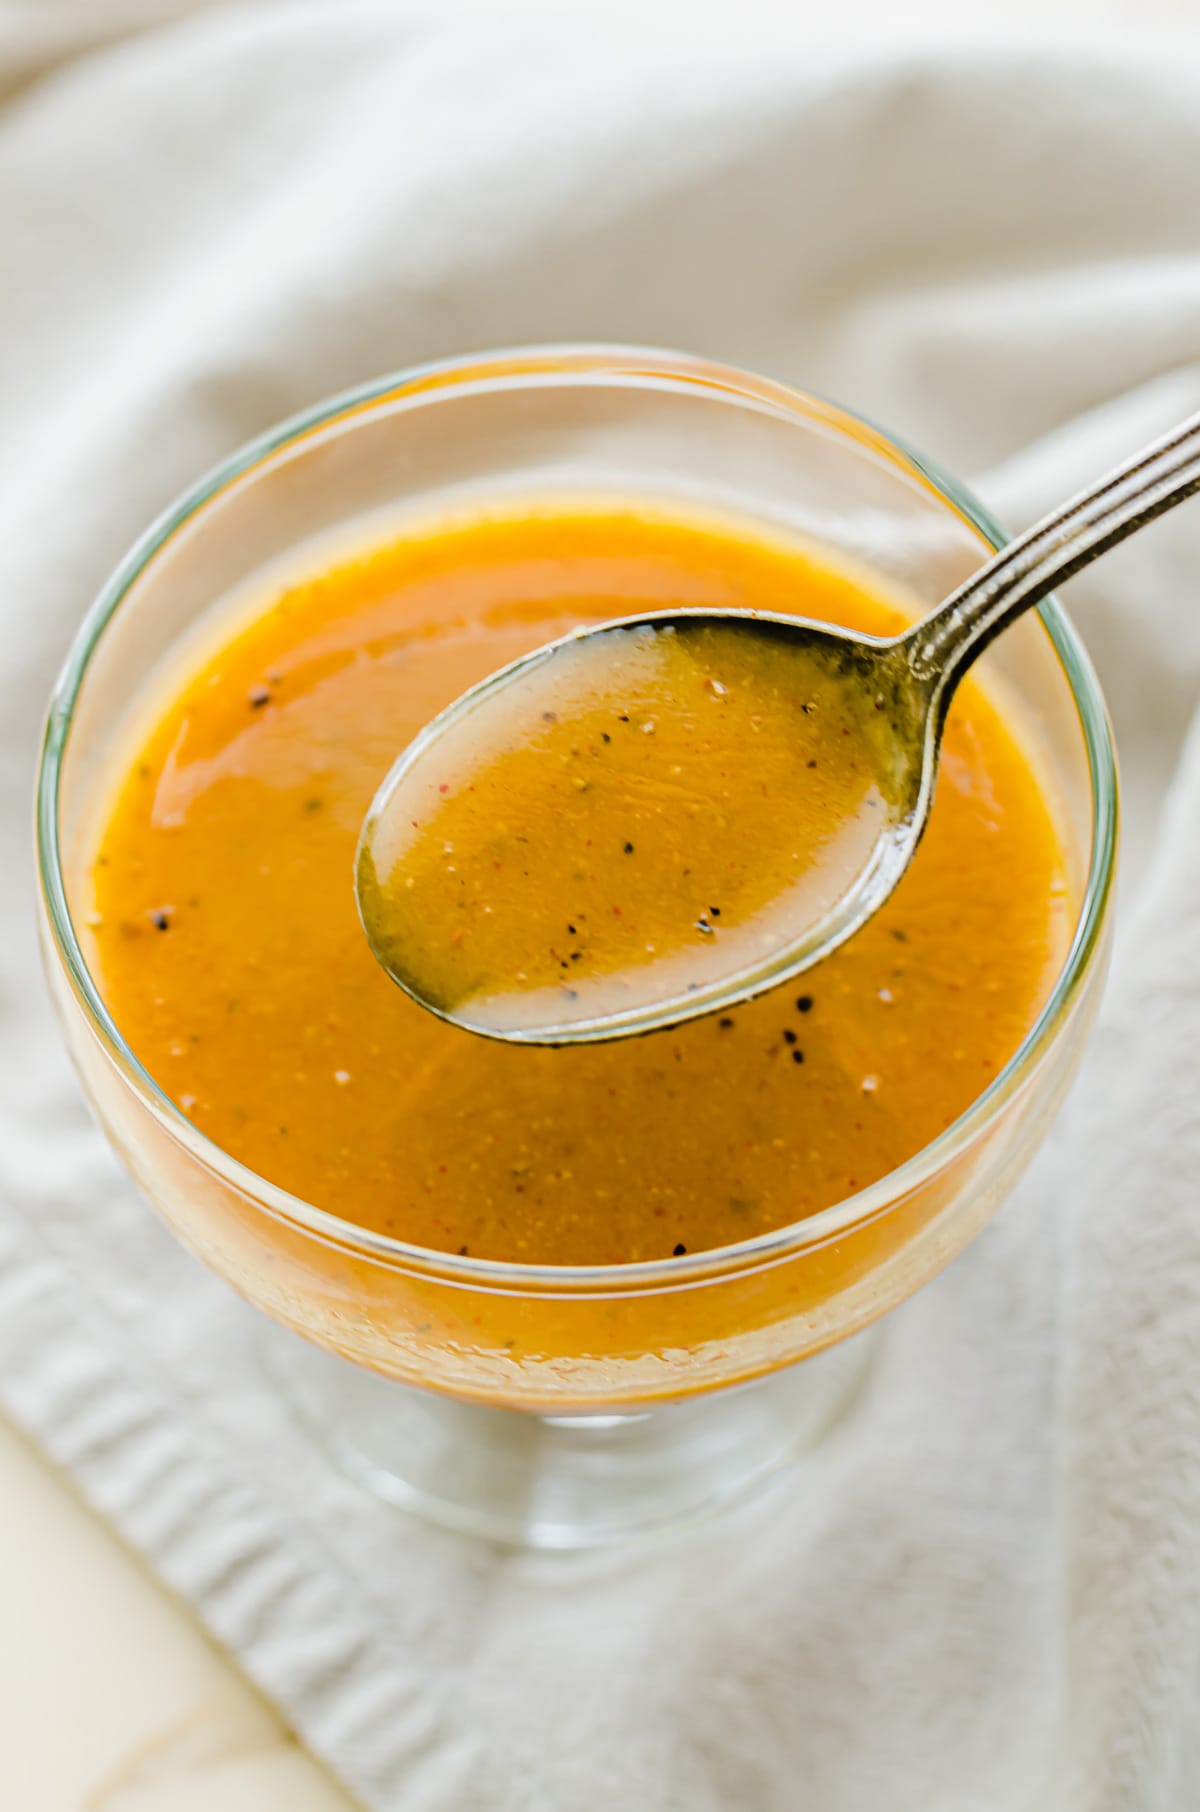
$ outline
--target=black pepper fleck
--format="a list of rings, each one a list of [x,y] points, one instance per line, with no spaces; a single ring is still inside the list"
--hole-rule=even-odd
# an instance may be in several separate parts
[[[249,705],[253,709],[260,709],[270,702],[272,695],[270,688],[264,685],[259,685],[250,689],[248,696]]]
[[[149,916],[152,923],[158,931],[165,932],[169,929],[171,921],[170,908],[160,908],[150,911]]]
[[[805,1015],[811,1011],[814,1003],[811,995],[805,994],[797,997],[795,1004],[798,1012]]]
[[[630,855],[634,853],[634,844],[627,840],[624,845],[624,853]]]
[[[732,1017],[721,1017],[718,1021],[718,1029],[725,1030],[731,1029],[736,1023]]]
[[[673,1249],[673,1256],[681,1256],[686,1255],[687,1249],[686,1245],[679,1241]]]
[[[791,1051],[792,1060],[794,1064],[803,1064],[805,1060],[804,1053],[800,1049],[796,1048]]]
[[[786,1044],[793,1047],[798,1041],[797,1034],[789,1028],[785,1028],[783,1032],[783,1037]]]

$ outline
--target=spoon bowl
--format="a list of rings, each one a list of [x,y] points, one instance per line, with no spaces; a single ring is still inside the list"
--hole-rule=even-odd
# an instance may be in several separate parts
[[[487,1036],[520,1043],[592,1042],[649,1032],[737,1004],[790,979],[832,952],[881,907],[904,871],[927,821],[937,757],[930,683],[914,674],[905,640],[856,635],[822,622],[760,611],[702,609],[649,612],[579,629],[518,659],[463,693],[416,737],[387,774],[366,816],[357,851],[356,886],[361,919],[375,957],[404,991],[439,1016]],[[755,644],[788,682],[778,734],[797,742],[816,714],[845,716],[867,758],[858,767],[852,798],[843,799],[844,834],[817,869],[798,864],[782,910],[731,909],[729,890],[718,881],[698,886],[697,900],[720,888],[724,907],[703,909],[687,921],[700,968],[682,951],[620,947],[616,974],[551,965],[542,985],[495,993],[480,987],[471,970],[440,974],[419,931],[430,897],[402,892],[420,872],[419,838],[428,825],[448,872],[436,913],[448,920],[459,905],[456,854],[436,815],[447,790],[442,774],[472,774],[545,721],[553,728],[579,704],[571,682],[593,658],[635,690],[619,648],[665,637],[713,666],[702,682],[722,702],[735,690],[721,643]],[[560,886],[580,855],[571,842],[571,814],[580,797],[569,790],[554,806],[555,839],[525,861],[535,864],[526,892]],[[783,846],[804,838],[785,802],[776,815],[776,847],[761,852],[765,864],[794,854]],[[613,714],[612,726],[629,725],[633,737],[653,725],[635,711]],[[796,759],[796,790],[817,761]],[[711,974],[714,942],[723,948],[719,974]],[[631,790],[645,824],[640,776]],[[489,796],[482,810],[504,810],[503,801]],[[693,830],[687,852],[700,870]],[[529,804],[516,820],[533,828]],[[511,908],[502,921],[509,932],[518,912]]]

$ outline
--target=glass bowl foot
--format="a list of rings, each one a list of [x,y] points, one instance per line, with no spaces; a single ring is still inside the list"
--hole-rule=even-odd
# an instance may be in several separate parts
[[[633,1413],[552,1416],[481,1406],[399,1384],[344,1361],[268,1323],[260,1331],[260,1351],[272,1383],[299,1421],[343,1472],[383,1500],[446,1528],[501,1544],[535,1549],[566,1550],[606,1547],[704,1515],[748,1491],[818,1444],[860,1390],[878,1342],[872,1328],[808,1360],[743,1386]]]

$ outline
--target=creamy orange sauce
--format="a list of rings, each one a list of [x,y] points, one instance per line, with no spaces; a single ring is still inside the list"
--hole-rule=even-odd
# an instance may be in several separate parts
[[[360,910],[380,961],[419,999],[466,1025],[505,1032],[570,1025],[679,1001],[779,957],[820,923],[858,878],[889,831],[897,747],[889,716],[843,649],[805,644],[768,620],[697,617],[613,629],[559,645],[464,709],[390,778],[368,819],[358,869]]]
[[[271,597],[160,693],[153,722],[118,773],[90,855],[93,962],[117,1024],[150,1072],[207,1136],[263,1176],[354,1223],[440,1250],[532,1262],[621,1262],[719,1246],[807,1216],[891,1171],[950,1124],[986,1086],[1026,1033],[1063,961],[1073,904],[1052,812],[1024,746],[977,678],[963,683],[950,714],[932,822],[910,872],[878,918],[800,984],[728,1014],[627,1043],[550,1050],[505,1047],[444,1024],[404,997],[370,955],[352,891],[355,844],[371,798],[404,743],[469,684],[576,623],[686,604],[797,611],[882,635],[904,626],[900,604],[806,548],[758,535],[744,523],[600,503],[518,507],[431,526]]]

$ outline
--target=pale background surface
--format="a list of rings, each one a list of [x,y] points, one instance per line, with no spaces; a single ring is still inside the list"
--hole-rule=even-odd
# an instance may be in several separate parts
[[[353,1805],[171,1597],[159,1587],[21,1437],[0,1421],[0,1804],[25,1812],[293,1812],[338,1812]],[[953,33],[1116,24],[1149,33],[1200,25],[1200,0],[967,0],[841,0],[840,22],[890,39],[936,22]],[[33,0],[5,6],[0,0],[0,48],[26,56],[29,81],[73,45],[103,42],[192,9],[183,0],[145,0],[106,9],[103,28],[86,0]]]

